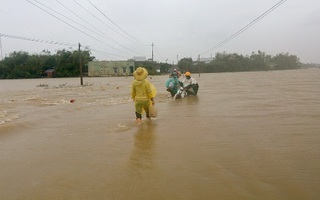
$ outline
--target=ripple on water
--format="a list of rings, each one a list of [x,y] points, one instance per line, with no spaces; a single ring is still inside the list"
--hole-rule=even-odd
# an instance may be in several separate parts
[[[1,124],[5,124],[5,123],[14,121],[14,120],[19,118],[19,116],[14,114],[8,114],[7,111],[0,111],[0,126]]]

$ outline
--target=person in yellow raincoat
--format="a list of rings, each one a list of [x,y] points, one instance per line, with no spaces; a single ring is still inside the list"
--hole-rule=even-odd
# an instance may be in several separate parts
[[[156,92],[155,88],[151,82],[150,84],[150,81],[146,79],[148,75],[148,71],[144,68],[143,67],[139,67],[134,71],[133,75],[135,79],[132,83],[131,94],[131,96],[135,103],[135,107],[136,121],[139,125],[142,121],[142,115],[144,109],[146,116],[149,120],[150,119],[149,112],[150,103],[155,104],[154,98],[156,94]]]

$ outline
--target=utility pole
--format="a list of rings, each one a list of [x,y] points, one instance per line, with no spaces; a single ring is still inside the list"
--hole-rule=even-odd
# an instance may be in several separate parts
[[[151,47],[152,45],[152,63],[154,59],[153,48],[154,44],[152,43]]]
[[[80,75],[80,81],[82,87],[83,85],[83,80],[82,65],[81,52],[80,47],[81,49],[81,45],[79,42],[79,47],[78,51],[79,55],[79,61]]]

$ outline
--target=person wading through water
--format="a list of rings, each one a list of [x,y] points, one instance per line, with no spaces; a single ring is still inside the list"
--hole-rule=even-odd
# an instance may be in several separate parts
[[[131,96],[135,104],[135,108],[136,122],[138,124],[142,123],[142,116],[143,110],[145,111],[147,119],[151,119],[149,115],[149,109],[150,103],[155,106],[155,102],[154,98],[156,94],[156,91],[154,86],[146,79],[148,75],[148,71],[144,68],[143,67],[139,67],[134,71],[133,75],[135,80],[133,80],[132,85],[131,92]]]

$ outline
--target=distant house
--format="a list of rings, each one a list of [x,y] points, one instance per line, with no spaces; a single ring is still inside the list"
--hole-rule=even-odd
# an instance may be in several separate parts
[[[55,69],[49,69],[44,72],[44,76],[49,78],[53,78],[55,73]]]
[[[146,57],[140,56],[142,57],[133,57],[132,60],[137,61],[146,61],[147,60]]]
[[[211,57],[209,58],[200,58],[199,62],[202,62],[208,64],[214,60],[215,59]]]
[[[123,76],[132,75],[135,69],[135,65],[134,61],[92,61],[88,63],[88,75],[89,77],[106,76]]]

